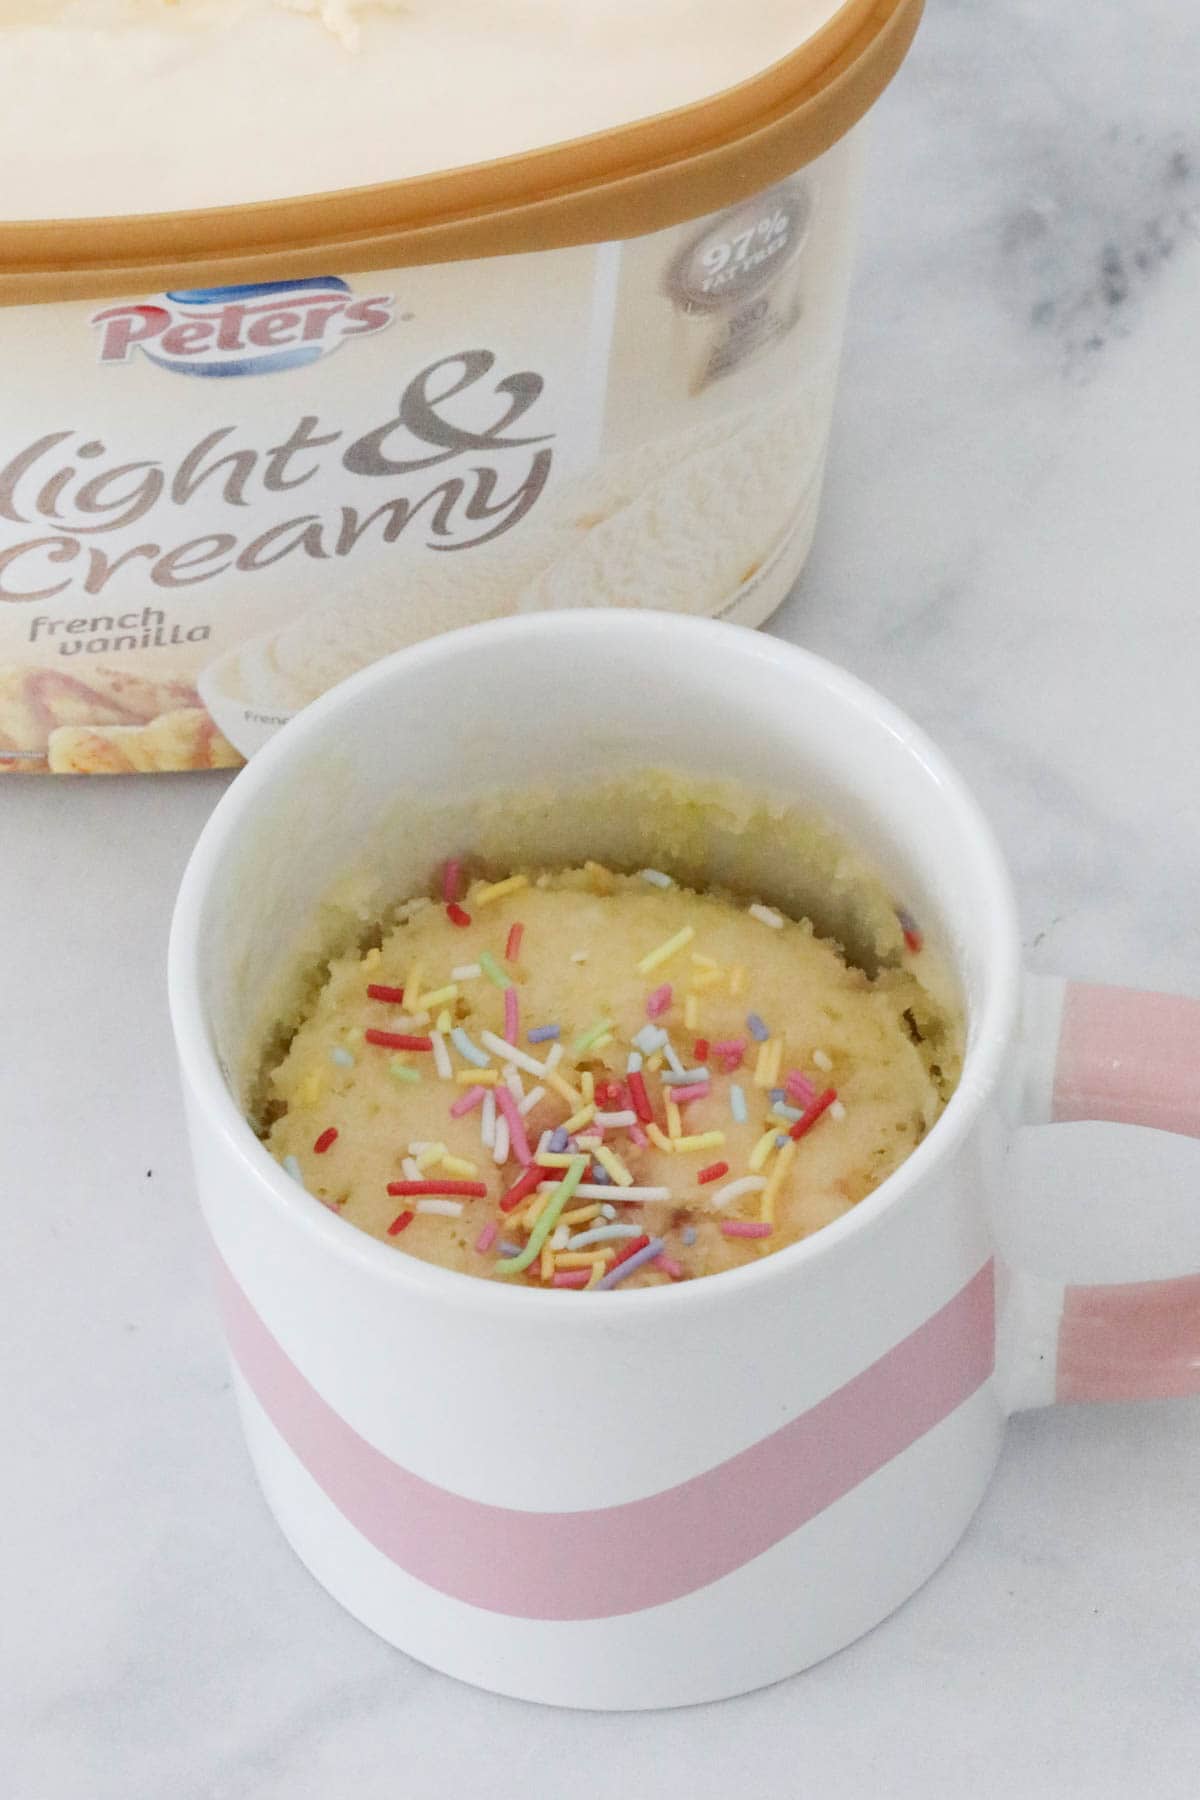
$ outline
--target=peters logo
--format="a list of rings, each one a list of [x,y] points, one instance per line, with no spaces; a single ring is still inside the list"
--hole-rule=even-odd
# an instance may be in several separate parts
[[[135,351],[168,371],[199,377],[217,378],[262,375],[305,366],[333,353],[345,340],[377,333],[393,323],[393,295],[356,296],[341,278],[313,278],[172,292],[142,302],[105,308],[88,321],[101,332],[99,360],[102,364],[128,363]]]

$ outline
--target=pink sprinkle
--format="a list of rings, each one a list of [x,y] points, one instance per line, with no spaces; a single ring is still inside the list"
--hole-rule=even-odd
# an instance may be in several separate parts
[[[639,1148],[648,1148],[649,1140],[641,1125],[636,1124],[626,1127],[626,1134],[631,1142]]]
[[[532,1156],[521,1117],[515,1099],[502,1081],[493,1088],[497,1105],[508,1123],[510,1149],[520,1163],[527,1168],[532,1162]]]
[[[675,1085],[670,1090],[671,1096],[677,1104],[708,1097],[711,1092],[710,1082],[701,1082],[685,1086]]]
[[[740,1060],[744,1053],[747,1041],[743,1038],[738,1039],[714,1041],[711,1046],[711,1050],[714,1055],[723,1058],[732,1057]]]
[[[769,1223],[735,1220],[723,1220],[720,1227],[723,1234],[729,1237],[748,1238],[764,1238],[771,1235],[773,1228]]]
[[[449,1109],[450,1116],[457,1118],[465,1115],[481,1104],[485,1094],[484,1087],[477,1085],[471,1087],[452,1103]]]
[[[665,983],[658,987],[648,996],[645,1009],[648,1018],[655,1019],[670,1008],[672,1003],[673,991],[671,984]]]
[[[442,880],[442,899],[447,904],[455,902],[459,899],[461,883],[462,864],[460,859],[450,859],[444,864]]]
[[[789,1095],[800,1101],[802,1105],[807,1106],[816,1098],[817,1090],[808,1078],[799,1070],[794,1069],[787,1072],[784,1084]]]
[[[553,1276],[552,1285],[558,1288],[572,1288],[577,1289],[585,1287],[590,1278],[591,1271],[587,1269],[556,1271]]]
[[[479,1233],[475,1241],[474,1248],[476,1252],[483,1253],[490,1249],[498,1236],[499,1224],[495,1219],[486,1223]]]
[[[504,990],[504,1034],[507,1042],[517,1044],[519,1031],[518,996],[516,987],[510,986]]]
[[[678,1280],[683,1278],[685,1274],[684,1266],[674,1258],[665,1253],[661,1253],[655,1260],[655,1266],[663,1270],[673,1279]]]

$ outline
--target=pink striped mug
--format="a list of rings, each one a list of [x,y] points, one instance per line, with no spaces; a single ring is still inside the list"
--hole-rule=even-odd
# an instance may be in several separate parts
[[[1200,1133],[1200,1004],[1113,989],[1023,980],[1010,882],[988,827],[957,775],[909,720],[848,674],[807,653],[738,627],[651,613],[579,611],[501,621],[433,639],[371,667],[306,710],[259,753],[215,811],[185,874],[170,945],[170,993],[193,1151],[246,1438],[270,1508],[304,1564],[358,1619],[425,1663],[487,1688],[539,1701],[598,1708],[657,1707],[734,1695],[800,1670],[873,1627],[929,1577],[965,1529],[994,1469],[1008,1412],[1057,1400],[1200,1390],[1200,1276],[1100,1286],[1045,1281],[998,1253],[1012,1141],[1022,1123],[1090,1117]],[[266,998],[340,872],[374,865],[395,894],[428,878],[449,826],[403,829],[404,806],[430,821],[472,796],[555,781],[563,791],[653,763],[821,807],[877,867],[952,965],[967,1013],[968,1045],[961,1083],[941,1120],[901,1168],[850,1213],[805,1241],[730,1274],[670,1287],[587,1295],[512,1289],[437,1269],[358,1232],[310,1197],[277,1166],[242,1117],[235,1081]],[[1089,1230],[1108,1230],[1101,1192]]]

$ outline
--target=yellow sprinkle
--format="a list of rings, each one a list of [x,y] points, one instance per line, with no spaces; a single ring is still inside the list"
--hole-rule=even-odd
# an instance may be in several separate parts
[[[689,1030],[695,1031],[699,1024],[699,1000],[697,994],[689,991],[685,1001],[684,1018],[685,1027]]]
[[[590,1069],[586,1069],[581,1072],[580,1083],[581,1090],[585,1103],[589,1104],[594,1101],[595,1086],[594,1073]]]
[[[442,1156],[441,1167],[449,1174],[457,1177],[468,1178],[472,1177],[478,1173],[478,1165],[469,1159],[450,1154]]]
[[[678,1105],[671,1099],[667,1097],[665,1105],[668,1133],[672,1139],[678,1140],[682,1134],[682,1118]]]
[[[548,1069],[541,1078],[573,1108],[580,1108],[584,1103],[582,1094],[568,1083],[557,1071]]]
[[[650,1122],[645,1125],[646,1134],[659,1149],[666,1152],[673,1152],[676,1146],[662,1131],[656,1122]]]
[[[725,1132],[718,1130],[676,1138],[675,1145],[676,1151],[681,1153],[719,1148],[725,1144]]]
[[[600,1251],[593,1252],[559,1252],[557,1258],[557,1266],[565,1270],[589,1267],[606,1263],[608,1259],[607,1253]]]
[[[297,1091],[297,1103],[302,1106],[311,1106],[319,1100],[323,1087],[322,1073],[314,1070],[307,1075],[300,1084]]]
[[[473,904],[477,907],[485,906],[507,895],[518,891],[528,886],[528,877],[523,874],[518,874],[492,884],[486,885],[476,890],[472,897]]]
[[[605,1168],[619,1186],[629,1186],[633,1184],[633,1176],[619,1156],[611,1148],[601,1145],[595,1151],[596,1160]]]
[[[480,1069],[473,1067],[456,1072],[454,1079],[460,1085],[467,1087],[478,1085],[485,1086],[493,1086],[499,1081],[499,1072],[493,1069]]]
[[[776,1125],[764,1133],[756,1143],[748,1159],[748,1167],[751,1173],[761,1173],[774,1147],[776,1138],[780,1128]]]
[[[798,1148],[797,1143],[790,1139],[780,1151],[773,1166],[767,1184],[761,1196],[760,1222],[770,1224],[774,1222],[776,1202]]]
[[[593,1043],[591,1049],[595,1051],[603,1050],[614,1042],[614,1034],[611,1032],[606,1032]]]
[[[590,1122],[595,1116],[595,1105],[589,1100],[563,1123],[563,1127],[568,1133],[572,1133]]]
[[[416,1158],[418,1168],[424,1172],[439,1164],[448,1153],[447,1146],[442,1143],[436,1143],[431,1145]]]
[[[559,1153],[547,1152],[537,1156],[539,1166],[551,1168],[569,1168],[574,1156],[570,1153]]]
[[[556,1253],[552,1250],[548,1240],[542,1247],[540,1263],[540,1277],[543,1282],[551,1281],[556,1265]]]
[[[729,994],[735,998],[744,992],[746,983],[746,970],[744,966],[739,964],[732,967],[729,974]]]
[[[418,1010],[418,997],[420,993],[420,984],[424,976],[424,969],[423,964],[419,959],[413,966],[404,984],[405,1000],[405,1009],[410,1015]]]
[[[444,1035],[448,1035],[453,1027],[453,1019],[448,1009],[444,1009],[438,1014],[436,1029]]]
[[[527,1230],[531,1229],[550,1197],[550,1193],[538,1193],[531,1200],[527,1207],[523,1209],[517,1222]]]
[[[582,1291],[586,1292],[597,1287],[607,1269],[607,1261],[598,1258],[593,1265],[592,1272]]]
[[[598,1135],[579,1133],[576,1136],[576,1143],[580,1149],[595,1149],[603,1143],[603,1138]]]
[[[783,1038],[772,1038],[763,1042],[759,1047],[753,1080],[756,1087],[770,1089],[779,1085],[779,1078],[784,1046]]]
[[[600,1202],[560,1214],[559,1224],[570,1225],[585,1223],[600,1216],[603,1212],[603,1206]]]
[[[641,958],[636,965],[637,972],[645,975],[658,968],[694,939],[695,927],[689,924]]]
[[[433,992],[422,994],[421,999],[422,1008],[427,1011],[437,1006],[445,1005],[457,999],[460,990],[456,983],[451,983]]]
[[[690,980],[690,988],[693,993],[699,994],[719,985],[724,979],[723,971],[717,968],[698,971]]]
[[[710,972],[718,970],[718,964],[714,959],[696,952],[692,952],[689,959],[696,967]]]
[[[366,953],[363,959],[363,967],[366,969],[373,969],[379,964],[382,954],[381,950],[379,946],[373,946]]]
[[[663,1066],[664,1059],[661,1053],[656,1053],[647,1060],[645,1067],[652,1072],[658,1072]]]

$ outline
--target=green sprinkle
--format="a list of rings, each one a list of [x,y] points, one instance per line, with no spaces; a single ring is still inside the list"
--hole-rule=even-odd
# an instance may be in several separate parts
[[[513,985],[511,980],[500,967],[491,952],[486,950],[480,953],[478,960],[483,971],[492,982],[500,989],[507,989]]]
[[[577,1038],[573,1047],[573,1054],[578,1055],[584,1052],[596,1044],[604,1035],[612,1030],[614,1023],[613,1019],[606,1018],[600,1020]]]
[[[580,1183],[588,1164],[587,1156],[580,1155],[573,1158],[561,1182],[549,1199],[537,1220],[525,1247],[517,1256],[500,1259],[495,1265],[496,1272],[504,1275],[520,1273],[529,1267],[539,1255],[544,1244],[557,1222],[560,1214]]]
[[[422,1079],[418,1070],[402,1062],[397,1058],[392,1058],[389,1063],[389,1072],[393,1077],[406,1082],[416,1084]]]

